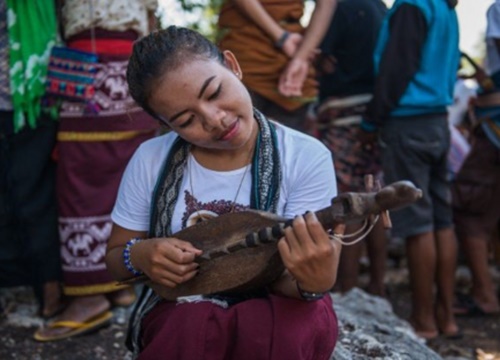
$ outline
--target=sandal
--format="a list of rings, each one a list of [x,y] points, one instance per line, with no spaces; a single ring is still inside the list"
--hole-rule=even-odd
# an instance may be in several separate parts
[[[34,339],[41,342],[46,342],[60,340],[91,332],[109,324],[110,324],[113,314],[111,311],[106,311],[85,321],[84,322],[68,321],[56,321],[51,323],[46,327],[50,328],[54,328],[63,327],[71,329],[66,332],[61,334],[51,335],[43,335],[43,329],[39,329],[34,335]]]

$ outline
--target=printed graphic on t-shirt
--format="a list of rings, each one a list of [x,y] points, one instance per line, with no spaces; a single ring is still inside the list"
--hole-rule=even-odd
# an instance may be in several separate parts
[[[182,217],[182,229],[218,216],[230,212],[237,212],[246,210],[250,207],[235,203],[233,209],[233,202],[228,200],[213,200],[209,202],[202,202],[197,200],[197,199],[185,189],[184,193],[185,211]]]

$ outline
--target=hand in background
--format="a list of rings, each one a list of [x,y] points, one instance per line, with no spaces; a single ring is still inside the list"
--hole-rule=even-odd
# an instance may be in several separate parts
[[[289,97],[302,95],[302,88],[308,72],[309,68],[309,61],[297,58],[292,58],[281,75],[279,80],[278,87],[279,92],[283,95]]]
[[[289,62],[280,77],[278,85],[278,91],[283,95],[289,97],[302,95],[302,88],[309,72],[309,68],[316,58],[320,53],[320,49],[315,49],[310,52],[305,60],[299,57],[293,57]]]
[[[290,32],[288,36],[283,45],[281,49],[289,58],[293,58],[302,41],[303,37],[302,34]]]

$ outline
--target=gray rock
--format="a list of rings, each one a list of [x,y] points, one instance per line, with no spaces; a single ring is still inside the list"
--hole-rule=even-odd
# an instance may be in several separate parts
[[[443,359],[439,355],[425,345],[425,341],[416,335],[409,323],[401,319],[393,312],[391,304],[385,299],[370,295],[358,288],[356,288],[343,295],[336,293],[331,295],[339,323],[339,338],[333,354],[330,360],[386,359],[397,360],[401,359],[424,360]]]

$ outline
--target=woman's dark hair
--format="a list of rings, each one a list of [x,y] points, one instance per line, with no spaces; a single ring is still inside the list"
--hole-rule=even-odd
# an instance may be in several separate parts
[[[169,26],[168,28],[151,33],[138,41],[134,44],[132,54],[129,60],[127,71],[127,80],[131,96],[144,110],[154,117],[160,120],[158,116],[149,106],[149,101],[152,90],[165,73],[174,70],[180,65],[188,61],[196,59],[214,59],[223,64],[224,58],[220,50],[213,43],[197,32],[183,27]]]

